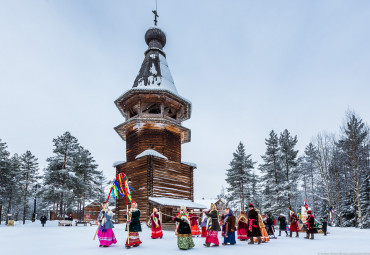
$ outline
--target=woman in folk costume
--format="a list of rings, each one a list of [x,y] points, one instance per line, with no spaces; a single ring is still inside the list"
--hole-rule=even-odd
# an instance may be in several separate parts
[[[177,244],[179,249],[183,250],[187,250],[192,248],[195,246],[193,241],[192,236],[190,225],[190,221],[188,217],[188,213],[187,213],[185,208],[185,210],[181,210],[179,214],[175,217],[174,216],[173,220],[176,221],[177,229],[176,227],[177,236]]]
[[[136,247],[140,245],[142,242],[140,241],[139,234],[142,230],[141,228],[140,217],[140,211],[136,202],[133,202],[130,210],[127,224],[129,225],[128,228],[129,232],[128,237],[126,241],[126,248]],[[127,228],[126,226],[126,230],[127,232]]]
[[[236,225],[235,227],[236,221],[236,219],[231,209],[230,208],[226,208],[225,211],[224,228],[224,243],[223,241],[222,245],[227,245],[229,242],[232,246],[233,245],[236,243],[235,237]]]
[[[201,233],[201,237],[206,237],[207,235],[207,217],[205,213],[203,211],[203,215],[201,225],[202,232]]]
[[[190,212],[189,217],[191,224],[191,231],[193,236],[199,236],[201,234],[198,226],[198,219],[199,219],[198,215],[194,213],[194,210],[191,210],[191,214]]]
[[[296,237],[299,237],[299,231],[298,218],[296,214],[292,211],[290,211],[290,237],[292,237],[293,232],[296,232]]]
[[[189,216],[189,215],[185,206],[180,206],[180,210],[177,215],[176,217],[180,218],[182,214],[183,215],[185,214],[188,218]],[[175,235],[179,234],[178,233],[179,222],[176,222],[175,231]]]
[[[254,209],[254,205],[251,203],[250,205],[249,203],[248,222],[248,229],[247,234],[248,232],[248,237],[250,238],[250,242],[247,244],[254,244],[254,240],[253,237],[257,237],[258,241],[258,245],[259,244],[262,242],[261,235],[262,235],[261,232],[258,222],[259,217],[258,216],[258,212]]]
[[[262,244],[263,243],[264,243],[268,241],[270,241],[269,237],[267,233],[265,223],[264,225],[263,219],[259,213],[259,210],[256,209],[256,210],[258,213],[258,223],[261,233]],[[258,242],[258,238],[254,237],[254,242]]]
[[[307,235],[306,235],[305,239],[309,239],[309,236],[311,233],[311,237],[310,239],[314,239],[314,233],[316,232],[315,223],[314,225],[315,221],[315,217],[312,215],[312,211],[310,210],[308,211],[307,212],[308,215],[307,220],[307,232],[306,230]]]
[[[216,207],[212,202],[210,210],[205,212],[208,218],[207,221],[207,235],[204,246],[209,247],[211,246],[211,243],[215,244],[212,246],[219,246],[218,233],[218,231],[221,231],[220,224],[219,226],[218,212]]]
[[[150,221],[149,225],[151,226],[152,231],[151,238],[153,239],[162,238],[163,236],[163,232],[161,227],[161,223],[159,217],[158,210],[155,208],[153,208],[153,212],[150,217]]]
[[[108,205],[104,202],[103,207],[98,217],[99,223],[100,223],[98,232],[98,236],[100,244],[99,247],[107,247],[111,245],[112,244],[116,244],[117,242],[114,233],[112,229],[114,228],[113,224],[111,220],[113,213],[108,209]]]
[[[248,230],[248,221],[247,217],[245,213],[245,211],[241,211],[241,213],[238,219],[237,226],[238,224],[238,231],[237,229],[238,239],[241,241],[246,241],[248,238],[247,232]]]

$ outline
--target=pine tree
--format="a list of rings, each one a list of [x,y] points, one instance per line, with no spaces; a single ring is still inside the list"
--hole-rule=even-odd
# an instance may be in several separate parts
[[[261,171],[262,175],[263,191],[262,189],[263,199],[263,204],[262,206],[265,211],[270,213],[277,212],[282,210],[282,204],[283,198],[282,194],[284,186],[282,186],[283,176],[280,159],[280,153],[279,142],[277,134],[272,130],[269,134],[269,138],[265,139],[266,149],[265,155],[261,156],[264,162],[263,164],[259,165],[259,170]]]
[[[298,176],[296,167],[297,165],[297,158],[298,150],[295,150],[295,147],[298,141],[296,136],[292,137],[286,128],[280,135],[279,141],[280,149],[280,157],[285,177],[285,190],[287,198],[287,203],[288,201],[287,207],[291,208],[291,202],[292,196],[296,196],[297,192],[297,184],[296,179]]]
[[[235,153],[233,153],[233,159],[230,163],[230,169],[227,169],[227,176],[226,181],[229,185],[226,191],[230,192],[229,200],[234,204],[236,203],[240,203],[240,208],[242,211],[245,207],[245,201],[250,199],[251,193],[250,178],[251,180],[251,171],[254,167],[255,162],[253,162],[250,155],[246,155],[244,144],[240,142]]]
[[[9,157],[10,153],[7,150],[7,146],[0,138],[0,225],[1,223],[3,212],[3,206],[6,201],[5,198],[5,194],[7,194],[7,189],[9,181],[9,174],[10,170],[9,163]]]
[[[30,151],[26,151],[25,153],[21,155],[20,160],[21,158],[21,170],[19,176],[19,181],[20,187],[23,197],[23,224],[25,224],[28,207],[28,205],[29,199],[33,191],[35,185],[36,185],[39,178],[38,173],[38,160]]]

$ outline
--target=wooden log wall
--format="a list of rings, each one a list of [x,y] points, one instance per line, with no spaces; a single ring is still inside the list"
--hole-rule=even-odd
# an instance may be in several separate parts
[[[126,154],[127,162],[135,161],[135,157],[144,151],[151,148],[167,157],[170,161],[181,162],[181,134],[173,132],[168,130],[162,125],[166,124],[143,124],[143,126],[139,128],[134,128],[128,131],[126,138],[127,143],[126,148]]]
[[[132,199],[138,203],[139,208],[141,211],[141,221],[146,221],[152,212],[153,206],[148,199],[150,197],[165,197],[179,199],[187,199],[193,201],[193,174],[194,168],[188,165],[151,156],[145,156],[134,161],[125,163],[117,166],[116,170],[117,174],[123,172],[130,178],[130,186],[136,191],[132,192]],[[117,219],[120,223],[125,222],[126,202],[126,198],[121,198],[116,201],[116,209]]]

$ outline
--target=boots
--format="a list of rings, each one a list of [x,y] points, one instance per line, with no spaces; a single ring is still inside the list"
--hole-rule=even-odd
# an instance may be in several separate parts
[[[297,239],[299,236],[299,232],[297,230],[296,235]]]
[[[262,240],[262,238],[260,237],[258,237],[258,244],[261,244]]]
[[[281,236],[281,231],[279,231],[279,235],[277,236]]]
[[[253,237],[250,237],[250,242],[247,243],[249,244],[254,244],[254,242]]]
[[[311,238],[309,238],[313,240],[314,238],[314,233],[311,233]]]
[[[309,233],[307,231],[306,235],[307,236],[303,238],[308,239],[309,239]]]
[[[291,230],[290,233],[290,237],[292,237],[293,232]]]
[[[210,243],[206,243],[202,245],[205,245],[203,246],[210,247]]]

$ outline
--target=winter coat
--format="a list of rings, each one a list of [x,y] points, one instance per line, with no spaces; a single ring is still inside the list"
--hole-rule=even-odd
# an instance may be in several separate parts
[[[266,219],[266,223],[267,231],[269,235],[273,235],[274,233],[274,228],[273,230],[274,222],[272,219],[272,217],[271,219],[270,217]]]
[[[227,219],[224,225],[225,225],[224,231],[229,233],[230,232],[235,232],[236,230],[236,219],[234,215],[230,215]]]
[[[178,234],[191,234],[191,229],[189,223],[185,220],[179,218],[175,218],[173,219],[177,222],[179,222],[179,227],[177,229]]]
[[[247,230],[248,237],[258,237],[262,236],[260,228],[258,222],[258,212],[254,209],[250,210],[249,209],[248,216],[248,232]]]
[[[317,230],[315,226],[315,222],[314,218],[315,219],[313,215],[309,215],[307,221],[307,233],[317,233]]]
[[[294,214],[293,213],[290,217],[290,231],[293,232],[299,232],[298,217]]]
[[[208,212],[206,214],[208,218],[209,216],[212,220],[212,224],[210,230],[217,231],[221,231],[221,230],[218,220],[218,215],[217,210],[212,210],[214,211]]]
[[[140,210],[136,209],[138,210],[133,210],[131,214],[131,221],[129,225],[129,231],[132,232],[141,232],[142,230],[140,220]]]
[[[278,218],[279,224],[279,230],[282,231],[286,231],[286,226],[287,224],[286,219],[285,217],[280,215]]]
[[[40,217],[40,220],[42,224],[45,224],[47,220],[47,217],[44,215]]]
[[[321,221],[322,225],[322,230],[325,234],[327,232],[327,228],[328,222],[325,220],[323,220]]]
[[[111,220],[113,215],[112,212],[108,212],[108,213],[104,211],[102,211],[99,213],[98,220],[100,220],[103,213],[104,217],[103,219],[105,219],[104,222],[102,221],[104,225],[104,229],[110,229],[114,228],[113,224]]]

